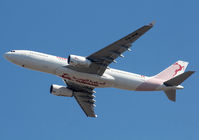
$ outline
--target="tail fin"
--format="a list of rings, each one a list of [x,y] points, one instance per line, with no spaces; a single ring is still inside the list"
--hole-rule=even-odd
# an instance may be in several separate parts
[[[182,61],[178,60],[180,61],[178,61],[172,65],[170,66],[166,69],[159,73],[160,74],[155,75],[156,78],[161,79],[165,81],[166,81],[179,75],[182,74],[185,70],[188,64],[188,62]]]
[[[179,85],[194,73],[194,71],[188,71],[186,72],[185,72],[169,80],[165,82],[164,81],[164,85],[169,86],[177,86]],[[165,94],[167,95],[168,99],[172,101],[176,101],[176,89],[167,89],[169,90],[164,90]]]

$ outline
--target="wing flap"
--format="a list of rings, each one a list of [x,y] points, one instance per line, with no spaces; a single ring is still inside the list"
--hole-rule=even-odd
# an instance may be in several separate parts
[[[64,79],[63,79],[66,84],[67,84],[68,88],[72,89],[73,91],[73,95],[76,100],[80,106],[81,108],[88,117],[97,117],[97,115],[96,115],[94,110],[95,104],[95,99],[94,101],[95,96],[92,94],[95,93],[94,88],[83,86],[70,82]]]
[[[93,98],[92,94],[90,93],[78,92],[74,92],[74,96],[80,106],[84,112],[88,117],[97,117],[97,116],[94,111],[95,103],[94,105],[95,101]]]

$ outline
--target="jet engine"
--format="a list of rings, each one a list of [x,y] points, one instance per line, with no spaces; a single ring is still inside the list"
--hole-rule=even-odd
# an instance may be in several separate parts
[[[50,89],[50,93],[52,93],[52,94],[57,96],[72,97],[73,95],[73,91],[64,86],[57,85],[53,84],[54,85],[51,85]]]
[[[84,57],[75,55],[69,55],[68,60],[68,64],[74,66],[80,66],[81,68],[81,66],[85,67],[89,67],[91,63],[92,62]]]

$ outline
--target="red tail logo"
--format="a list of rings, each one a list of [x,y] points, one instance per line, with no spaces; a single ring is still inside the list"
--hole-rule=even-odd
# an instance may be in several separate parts
[[[176,62],[177,63],[173,64],[179,66],[179,68],[175,70],[175,72],[173,76],[174,77],[177,73],[183,69],[184,71],[184,66],[182,66]]]

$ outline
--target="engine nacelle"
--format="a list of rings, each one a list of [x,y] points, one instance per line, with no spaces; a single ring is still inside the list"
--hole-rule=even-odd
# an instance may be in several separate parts
[[[53,84],[54,85],[51,85],[50,89],[50,93],[52,93],[54,95],[59,96],[72,97],[73,95],[73,91],[64,86],[57,85]]]
[[[91,63],[91,61],[85,58],[85,57],[73,55],[69,55],[68,60],[68,64],[74,66],[78,66],[83,67],[81,66],[85,67],[89,67]]]

